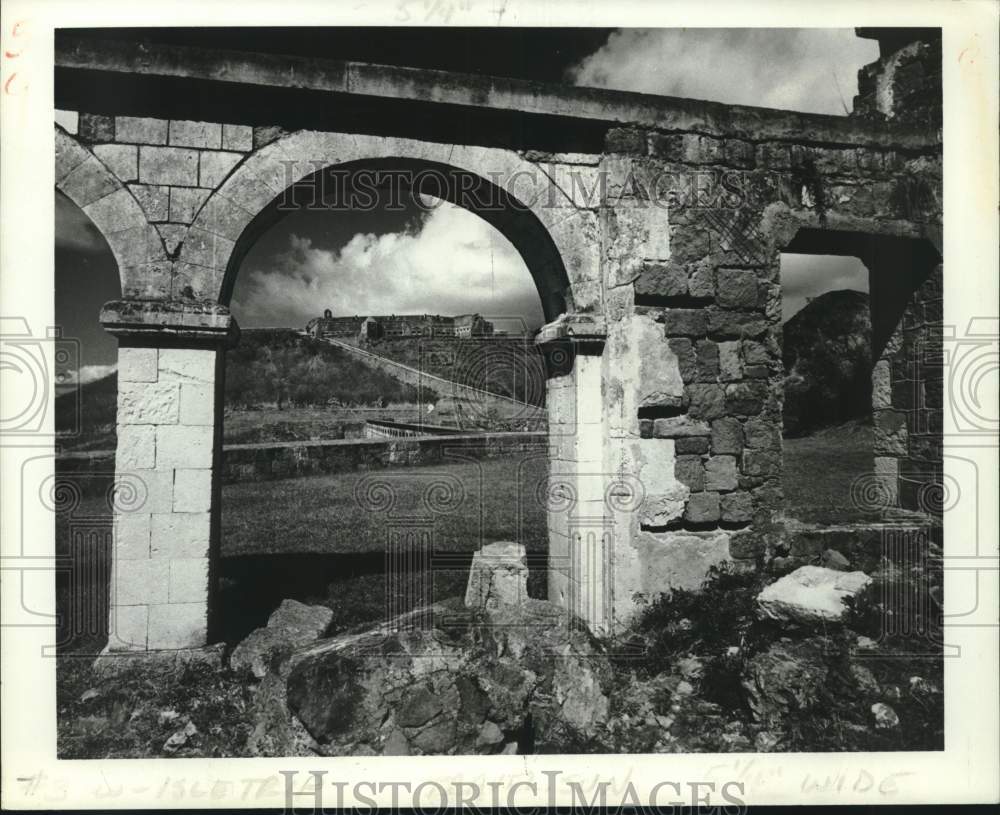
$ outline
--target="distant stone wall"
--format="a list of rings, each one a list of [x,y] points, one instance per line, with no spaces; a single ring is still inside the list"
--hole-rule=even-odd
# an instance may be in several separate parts
[[[545,422],[545,408],[525,403],[489,392],[480,388],[445,379],[377,353],[337,339],[330,338],[323,340],[352,354],[363,363],[392,376],[403,383],[433,391],[440,397],[454,401],[456,417],[460,407],[463,420],[470,423],[485,421],[494,416],[499,419],[538,422]]]
[[[475,434],[399,439],[365,439],[286,444],[234,445],[223,449],[223,483],[258,481],[363,470],[438,464],[443,463],[453,465],[464,459],[480,460],[504,457],[527,452],[534,454],[545,450],[547,437],[545,432]]]
[[[393,439],[354,439],[317,442],[301,442],[228,445],[223,448],[222,479],[225,484],[249,481],[260,481],[353,471],[446,463],[453,464],[463,459],[476,460],[498,458],[524,453],[536,454],[546,449],[547,433],[531,432],[472,434]],[[67,454],[56,459],[59,478],[73,483],[82,495],[95,495],[109,492],[115,470],[115,455],[113,451],[96,451],[89,453]]]

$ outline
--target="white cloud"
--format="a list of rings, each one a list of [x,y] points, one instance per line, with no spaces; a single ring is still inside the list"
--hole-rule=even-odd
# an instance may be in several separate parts
[[[103,378],[112,374],[116,371],[116,364],[93,364],[81,366],[78,370],[69,369],[56,373],[56,384],[62,386],[78,384],[83,385]]]
[[[621,29],[611,34],[606,45],[569,70],[569,79],[579,85],[699,99],[737,104],[841,115],[850,109],[857,90],[857,69],[878,58],[878,43],[857,37],[852,29]]]
[[[288,249],[271,268],[254,267],[242,270],[233,295],[232,309],[241,325],[302,325],[328,307],[336,314],[427,313],[453,314],[475,312],[491,316],[523,315],[533,327],[543,321],[539,299],[529,272],[517,251],[497,230],[477,216],[450,203],[442,203],[428,215],[419,232],[363,233],[356,234],[339,250],[316,247],[311,238],[291,235]]]
[[[869,292],[869,273],[867,267],[857,258],[849,256],[811,255],[783,253],[781,257],[781,279],[783,303],[782,321],[786,321],[807,304],[809,300],[827,292],[848,289]]]

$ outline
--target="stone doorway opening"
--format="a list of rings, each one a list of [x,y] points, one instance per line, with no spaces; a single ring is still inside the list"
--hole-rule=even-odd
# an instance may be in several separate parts
[[[929,541],[941,545],[941,509],[934,497],[942,482],[940,345],[942,321],[941,256],[929,240],[803,228],[782,254],[782,280],[786,309],[783,333],[785,368],[783,454],[784,489],[783,526],[776,550],[792,564],[815,561],[838,568],[878,569],[883,561],[927,557]]]

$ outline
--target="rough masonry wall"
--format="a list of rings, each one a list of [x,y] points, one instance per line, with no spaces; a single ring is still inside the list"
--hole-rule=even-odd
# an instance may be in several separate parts
[[[609,505],[614,531],[614,614],[619,623],[631,614],[633,595],[699,586],[711,566],[728,560],[747,568],[758,568],[775,540],[782,500],[781,478],[782,378],[780,253],[802,229],[845,235],[902,236],[940,247],[940,156],[936,147],[923,150],[759,141],[619,128],[608,133],[607,152],[593,171],[586,162],[562,163],[558,155],[531,155],[550,176],[575,191],[574,203],[597,209],[601,231],[605,315],[609,328],[602,385],[607,439],[604,464],[608,478],[637,478],[642,494],[641,509],[621,512]],[[931,459],[937,454],[930,446],[937,414],[915,411],[895,389],[891,408],[914,420],[931,421],[922,448]],[[928,469],[907,448],[901,470]],[[932,315],[921,308],[925,295],[912,293],[910,312]]]

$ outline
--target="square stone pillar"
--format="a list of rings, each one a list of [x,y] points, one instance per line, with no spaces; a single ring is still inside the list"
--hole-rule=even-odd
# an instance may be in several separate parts
[[[548,598],[584,620],[594,631],[605,631],[611,622],[613,576],[610,568],[613,561],[611,527],[606,498],[611,479],[604,466],[607,437],[604,420],[601,357],[607,332],[604,321],[592,314],[564,315],[541,329],[536,341],[542,347],[548,368],[547,404],[549,416],[549,481],[547,495],[548,535],[549,539]]]
[[[218,547],[221,439],[222,377],[225,344],[236,329],[225,309],[188,304],[116,302],[105,305],[101,320],[107,330],[119,338],[116,476],[108,651],[146,651],[200,647],[208,643],[212,591]]]

